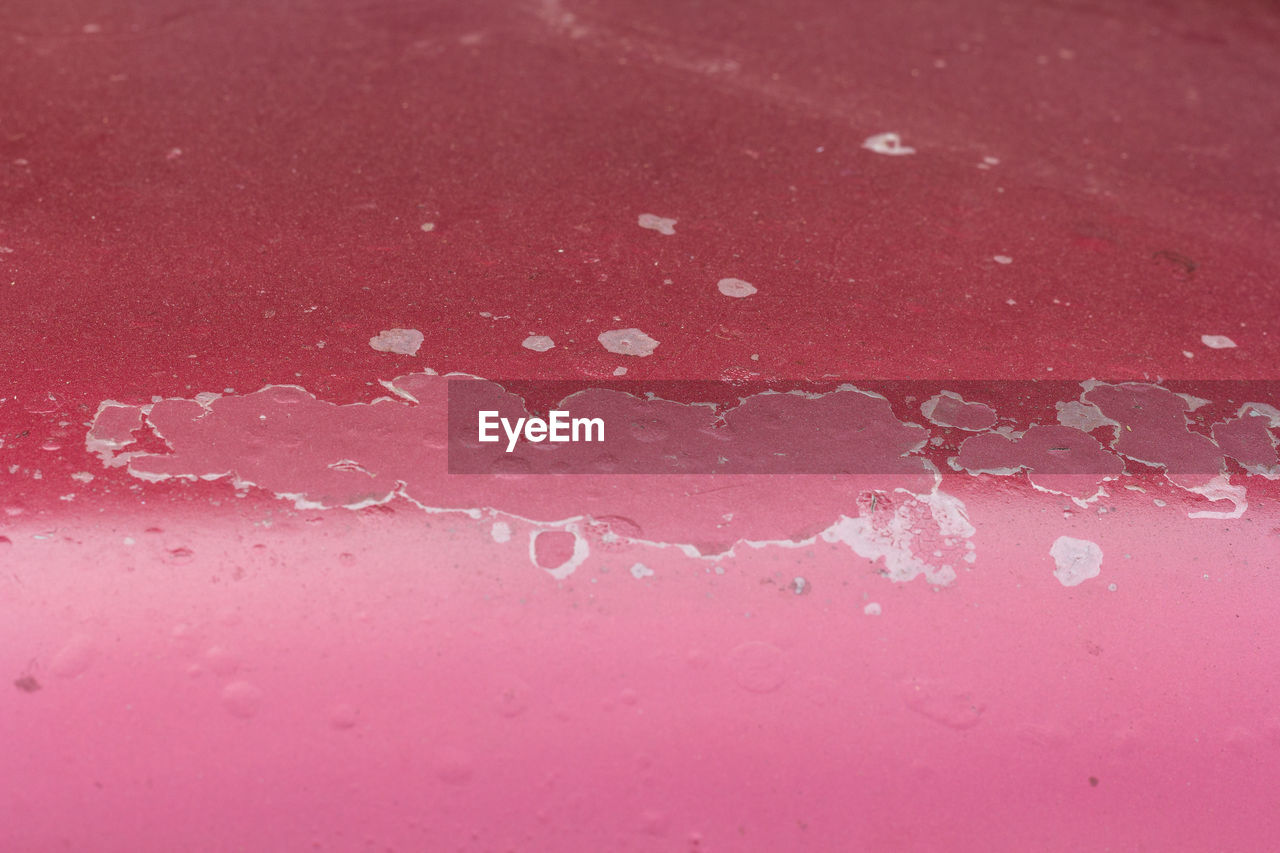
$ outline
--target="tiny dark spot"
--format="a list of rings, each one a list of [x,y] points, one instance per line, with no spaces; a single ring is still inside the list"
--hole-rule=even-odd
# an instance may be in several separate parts
[[[14,685],[20,690],[27,693],[33,693],[41,689],[40,683],[32,675],[28,674],[20,677],[14,681]]]
[[[1099,783],[1099,779],[1093,776],[1089,776],[1089,783],[1091,787],[1097,787]]]
[[[1156,252],[1152,254],[1153,259],[1164,260],[1182,268],[1188,274],[1194,273],[1197,268],[1197,264],[1190,258],[1177,252],[1166,250]]]

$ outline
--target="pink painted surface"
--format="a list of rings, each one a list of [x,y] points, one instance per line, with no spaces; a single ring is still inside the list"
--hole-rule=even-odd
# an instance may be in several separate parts
[[[0,850],[684,850],[1265,850],[1274,846],[1280,771],[1280,484],[1277,458],[1280,280],[1274,92],[1280,89],[1280,19],[1268,4],[964,4],[477,2],[265,3],[236,7],[73,0],[0,9],[0,775]],[[934,389],[869,407],[855,458],[883,462],[851,476],[447,474],[443,378],[613,380],[625,366],[625,381],[722,380],[783,388],[806,382],[922,378]],[[849,422],[829,398],[768,418],[833,429]],[[639,328],[659,344],[645,357],[608,351],[600,334]],[[422,332],[416,356],[375,349],[369,339],[396,328]],[[695,447],[693,397],[673,401],[665,427]],[[964,379],[1055,380],[1051,393],[1012,381],[981,397],[962,387]],[[900,134],[896,157],[863,146],[880,133]]]

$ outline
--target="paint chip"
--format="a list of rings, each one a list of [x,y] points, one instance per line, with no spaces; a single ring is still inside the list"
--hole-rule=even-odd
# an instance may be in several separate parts
[[[635,328],[606,331],[598,336],[598,340],[606,350],[615,354],[642,357],[646,357],[652,354],[659,342],[640,330]]]
[[[1225,349],[1236,348],[1236,344],[1231,338],[1221,335],[1202,335],[1201,340],[1204,345],[1213,349]]]
[[[653,576],[656,573],[651,569],[641,563],[635,563],[630,570],[631,575],[638,580],[647,577]]]
[[[919,409],[926,419],[937,425],[978,432],[988,429],[995,425],[997,418],[996,412],[985,404],[966,401],[958,394],[950,391],[943,391],[924,402]]]
[[[748,282],[735,278],[721,278],[717,285],[721,294],[729,297],[742,298],[748,297],[758,292],[757,288]]]
[[[1051,546],[1050,553],[1056,564],[1054,575],[1063,586],[1076,586],[1086,580],[1099,575],[1103,556],[1101,548],[1095,542],[1064,536],[1060,536]]]
[[[436,226],[434,222],[424,222],[420,227],[421,231],[428,233],[434,231]]]
[[[995,255],[992,259],[997,263],[1004,265],[1011,264],[1013,260],[1012,257],[1005,255]]]
[[[678,221],[673,218],[664,218],[653,214],[645,213],[638,216],[638,225],[643,228],[656,231],[667,236],[671,236],[675,234],[674,227]]]
[[[892,132],[887,132],[868,137],[861,147],[876,153],[891,156],[902,156],[916,153],[915,149],[902,145],[899,134]]]
[[[545,352],[555,347],[553,339],[548,336],[542,335],[531,335],[522,342],[522,346],[527,349],[537,352]]]
[[[424,340],[424,335],[419,330],[395,328],[388,330],[383,330],[376,336],[370,339],[369,344],[375,351],[386,352],[415,356]]]
[[[881,604],[872,601],[865,606],[863,611],[865,615],[874,616],[880,616],[882,612]]]
[[[626,375],[627,371],[627,367],[617,367],[613,372],[613,376],[622,376]]]

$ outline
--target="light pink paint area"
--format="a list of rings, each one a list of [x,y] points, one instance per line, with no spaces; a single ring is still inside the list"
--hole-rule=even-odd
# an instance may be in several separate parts
[[[1276,827],[1271,792],[1280,787],[1280,720],[1270,676],[1278,623],[1251,603],[1274,592],[1273,516],[1226,524],[1212,540],[1177,514],[1127,524],[1148,499],[1123,491],[1102,515],[1050,494],[1009,503],[966,494],[980,559],[949,587],[893,583],[840,544],[819,542],[802,554],[769,548],[708,562],[667,549],[594,541],[591,560],[560,582],[530,563],[529,542],[537,526],[507,518],[510,539],[497,542],[490,521],[424,513],[400,500],[385,508],[296,513],[267,498],[233,499],[178,520],[170,504],[188,487],[157,483],[166,509],[120,517],[69,515],[51,529],[11,516],[1,554],[0,603],[6,611],[0,664],[40,685],[0,692],[8,734],[3,821],[18,849],[143,850],[737,850],[1246,849]],[[1056,580],[1049,546],[1064,532],[1096,542],[1105,556],[1100,575],[1068,589]]]

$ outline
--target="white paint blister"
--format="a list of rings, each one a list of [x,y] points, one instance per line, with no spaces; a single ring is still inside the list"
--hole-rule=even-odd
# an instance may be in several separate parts
[[[1099,576],[1103,555],[1101,548],[1094,542],[1060,535],[1050,548],[1050,554],[1056,565],[1054,575],[1063,586],[1076,586],[1088,579]]]
[[[891,156],[902,156],[916,153],[915,149],[902,144],[899,134],[892,132],[887,132],[868,137],[861,147],[876,153]]]
[[[643,228],[656,231],[663,235],[670,236],[675,234],[674,227],[678,221],[673,218],[664,218],[653,214],[645,213],[638,216],[638,225]]]
[[[527,349],[537,352],[545,352],[555,347],[553,339],[548,336],[542,335],[530,335],[522,342],[522,346]]]
[[[635,328],[606,331],[598,336],[598,340],[605,349],[615,354],[641,357],[646,357],[652,354],[659,342],[640,330]]]
[[[387,352],[412,356],[416,355],[424,340],[423,333],[415,329],[409,329],[393,328],[395,329],[384,330],[370,339],[369,344],[375,350],[381,352]]]
[[[735,278],[721,278],[717,285],[720,293],[728,297],[743,298],[751,296],[758,292],[757,288],[748,282]]]

